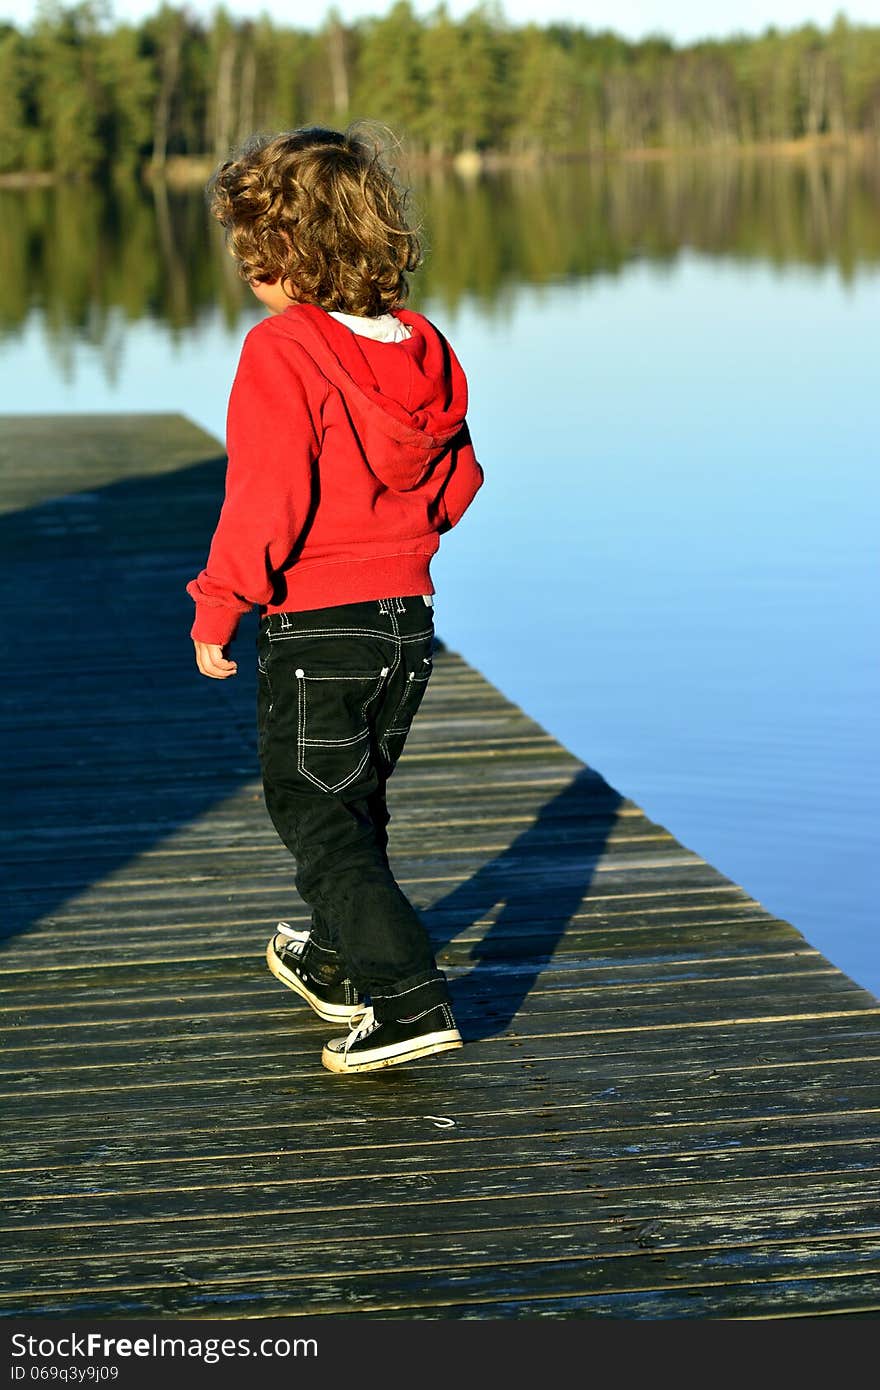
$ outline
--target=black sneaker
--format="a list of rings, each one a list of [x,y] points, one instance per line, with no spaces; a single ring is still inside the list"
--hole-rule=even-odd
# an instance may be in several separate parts
[[[355,1019],[348,1037],[331,1039],[322,1050],[322,1065],[335,1073],[349,1073],[378,1069],[447,1050],[462,1047],[463,1043],[448,1004],[439,1004],[409,1019],[379,1022],[375,1018],[372,1007],[366,1007],[361,1018]]]
[[[310,931],[293,929],[287,922],[279,922],[275,933],[268,943],[266,954],[268,967],[274,976],[302,997],[323,1020],[333,1023],[352,1024],[355,1015],[364,1011],[364,1001],[350,980],[329,984],[321,980],[308,967],[308,957],[304,958],[305,949],[309,942]]]

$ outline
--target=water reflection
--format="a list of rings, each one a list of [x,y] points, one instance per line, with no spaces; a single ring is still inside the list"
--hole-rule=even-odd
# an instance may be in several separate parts
[[[807,159],[762,158],[580,161],[533,170],[505,171],[471,180],[439,174],[414,180],[415,207],[424,224],[429,256],[413,282],[413,304],[429,299],[449,312],[469,296],[489,315],[502,312],[512,289],[521,283],[541,284],[616,272],[635,258],[671,262],[683,247],[782,264],[834,266],[844,280],[860,265],[880,262],[880,159],[825,155]],[[65,368],[74,335],[106,349],[106,371],[111,378],[120,325],[149,315],[177,331],[193,326],[218,307],[232,326],[250,297],[224,249],[220,229],[209,221],[200,187],[186,191],[121,181],[114,189],[78,184],[0,191],[0,245],[5,273],[0,280],[0,325],[5,336],[17,332],[33,308],[41,309],[59,366]]]

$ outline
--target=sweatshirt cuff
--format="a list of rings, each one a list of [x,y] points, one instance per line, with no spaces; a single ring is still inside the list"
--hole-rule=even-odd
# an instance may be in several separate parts
[[[232,641],[236,634],[242,614],[240,612],[215,606],[196,605],[196,617],[190,632],[191,638],[196,641],[224,646]]]
[[[254,605],[240,599],[233,606],[210,594],[205,594],[200,583],[201,575],[186,584],[186,591],[196,604],[195,619],[189,634],[193,640],[218,645],[224,645],[232,641],[236,634],[241,617]]]

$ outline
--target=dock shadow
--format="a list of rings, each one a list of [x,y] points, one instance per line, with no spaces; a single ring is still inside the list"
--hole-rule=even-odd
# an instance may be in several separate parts
[[[2,867],[5,890],[1,938],[9,939],[38,925],[52,928],[62,907],[207,812],[258,776],[252,703],[255,699],[254,617],[244,620],[236,647],[240,675],[228,682],[209,681],[197,672],[189,633],[194,609],[184,585],[201,567],[223,495],[226,458],[218,453],[175,471],[123,479],[88,490],[88,477],[76,478],[82,488],[0,516],[0,544],[5,558],[0,635],[7,657],[0,706],[8,738],[3,769]]]

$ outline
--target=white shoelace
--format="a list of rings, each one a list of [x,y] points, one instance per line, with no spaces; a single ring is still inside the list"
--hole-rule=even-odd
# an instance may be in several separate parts
[[[288,949],[297,954],[301,954],[308,939],[310,934],[309,930],[294,929],[288,922],[278,922],[276,929],[276,934],[282,935],[290,940],[292,944]]]
[[[367,1006],[357,1023],[353,1025],[345,1044],[346,1053],[355,1042],[370,1035],[379,1025],[378,1019],[376,1020],[372,1006]]]

